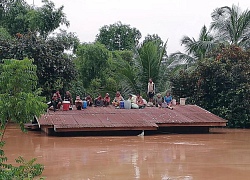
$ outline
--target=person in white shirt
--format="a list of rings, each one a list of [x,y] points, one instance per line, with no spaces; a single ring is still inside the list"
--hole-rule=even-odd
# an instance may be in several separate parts
[[[153,99],[155,92],[155,85],[153,81],[152,82],[152,78],[150,78],[148,84],[148,88],[147,93],[149,101],[148,99],[148,101],[153,103]]]

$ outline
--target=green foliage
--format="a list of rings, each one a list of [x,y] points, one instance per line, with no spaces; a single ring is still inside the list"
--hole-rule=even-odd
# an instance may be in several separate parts
[[[31,31],[37,31],[39,32],[41,36],[46,37],[52,32],[56,29],[61,25],[64,25],[69,26],[69,22],[67,21],[65,13],[63,12],[63,8],[65,7],[62,6],[57,9],[56,10],[55,5],[52,1],[46,0],[42,0],[43,4],[44,3],[42,7],[39,7],[35,9],[31,9],[27,14],[27,20]]]
[[[34,59],[34,63],[37,67],[38,87],[42,87],[44,95],[50,95],[51,91],[56,89],[55,83],[60,82],[63,88],[64,86],[66,89],[70,81],[76,79],[76,70],[73,63],[72,59],[73,57],[64,53],[64,50],[70,48],[75,44],[67,41],[65,43],[63,37],[67,40],[69,40],[66,35],[60,34],[58,40],[57,37],[53,37],[46,39],[38,37],[34,34],[30,33],[31,34],[24,35],[20,38],[7,41],[0,39],[0,48],[2,53],[0,55],[0,60],[7,59],[13,59],[11,58],[23,60],[26,56],[27,58]]]
[[[160,37],[159,38],[158,34],[154,34],[152,35],[148,34],[145,38],[143,42],[143,44],[144,44],[148,42],[154,42],[158,44],[159,46],[163,46],[164,44],[164,43]]]
[[[133,51],[129,50],[115,50],[117,51],[112,51],[112,58],[116,60],[116,61],[120,61],[124,60],[126,61],[131,65],[133,63],[133,59],[134,55]]]
[[[61,25],[66,24],[64,25],[69,26],[69,22],[66,20],[66,16],[63,11],[63,5],[57,9],[52,1],[45,0],[41,1],[45,4],[41,7],[34,8],[27,4],[25,0],[5,0],[1,3],[0,12],[0,17],[1,15],[0,21],[2,26],[7,29],[9,33],[13,36],[19,34],[25,34],[31,31],[34,32],[39,32],[40,35],[46,38],[47,36]]]
[[[55,34],[57,35],[49,39],[52,40],[53,40],[61,44],[64,48],[64,50],[73,51],[71,52],[75,53],[77,48],[80,44],[80,42],[78,38],[75,34],[76,33],[66,33],[68,32],[64,30],[60,30],[60,32]]]
[[[11,35],[9,33],[5,28],[1,27],[0,28],[0,39],[7,41],[8,40],[12,39]]]
[[[75,61],[79,73],[79,77],[82,81],[84,88],[88,88],[92,85],[90,84],[95,85],[95,88],[99,88],[104,85],[103,73],[107,67],[108,65],[108,60],[110,56],[110,55],[109,51],[105,48],[105,46],[99,43],[95,43],[93,44],[84,44],[79,46],[76,53],[77,57]]]
[[[21,33],[21,34],[29,32],[28,31],[28,24],[26,20],[27,16],[26,16],[30,8],[30,7],[26,2],[25,0],[5,0],[1,1],[1,17],[0,21],[2,26],[8,30],[8,31],[12,36],[18,34],[16,33]]]
[[[16,160],[17,163],[21,165],[17,167],[12,167],[12,169],[11,169],[14,175],[14,178],[22,180],[25,179],[32,179],[37,176],[40,176],[42,173],[44,169],[44,166],[40,164],[36,163],[35,165],[36,158],[34,158],[28,161],[26,161],[23,157],[19,156]]]
[[[0,135],[1,139],[0,144],[0,179],[26,179],[30,180],[37,176],[41,175],[44,168],[41,164],[35,164],[36,159],[34,159],[27,161],[20,157],[15,161],[21,165],[17,167],[10,165],[12,164],[7,164],[7,158],[4,153],[3,148],[5,143],[3,140],[4,133],[8,123],[10,121],[18,123],[24,132],[24,124],[31,121],[36,117],[38,117],[43,114],[47,106],[44,102],[45,98],[39,96],[41,89],[36,89],[37,83],[36,66],[32,64],[33,61],[26,58],[23,60],[13,60],[15,59],[4,60],[0,67],[1,71],[0,78],[0,110],[1,130],[4,130]]]
[[[216,38],[220,41],[224,43],[236,45],[245,49],[246,50],[250,48],[250,31],[249,33],[250,25],[250,12],[247,8],[246,10],[242,12],[239,6],[232,5],[234,6],[230,7],[226,7],[228,6],[217,8],[215,9],[212,14],[212,20],[211,27],[210,27],[214,32],[216,34]]]
[[[79,95],[80,97],[84,97],[86,94],[85,95],[86,91],[85,88],[84,88],[82,80],[79,79],[81,78],[77,78],[77,79],[70,82],[69,85],[71,87],[70,91],[73,97],[74,98]]]
[[[134,65],[134,60],[132,65],[127,61],[123,59],[115,59],[114,57],[114,66],[115,66],[114,70],[116,82],[118,82],[121,89],[118,90],[123,94],[136,93],[140,87],[139,86],[138,81],[139,83],[138,73],[139,73],[138,69],[136,69]]]
[[[26,59],[20,61],[18,60],[4,60],[4,65],[3,63],[1,67],[0,82],[0,112],[1,128],[5,127],[6,123],[10,120],[19,124],[22,129],[24,129],[24,124],[33,120],[34,116],[39,117],[45,110],[47,106],[44,102],[45,100],[44,98],[39,96],[41,90],[36,88],[37,83],[36,66],[32,64],[32,61],[26,58]]]
[[[153,80],[156,84],[160,82],[163,77],[160,73],[161,72],[160,70],[162,66],[163,68],[162,64],[163,56],[164,56],[166,52],[166,49],[167,41],[162,48],[158,41],[156,41],[152,40],[154,41],[149,41],[142,44],[142,45],[138,50],[138,58],[137,56],[138,61],[138,65],[140,69],[140,75],[139,75],[141,79],[140,80],[144,85],[143,91],[146,92],[147,83],[149,78],[152,78]]]
[[[134,93],[141,92],[141,93],[146,92],[147,84],[149,78],[153,78],[153,81],[157,84],[166,81],[166,77],[162,75],[164,75],[165,66],[161,63],[166,52],[166,42],[163,47],[159,41],[159,37],[156,39],[152,38],[148,38],[145,42],[142,43],[140,47],[136,53],[135,57],[129,62],[118,56],[117,54],[113,53],[114,65],[115,66],[114,70],[117,81],[119,83],[119,87],[121,87],[120,91],[126,95],[130,93]],[[161,86],[157,86],[159,92],[162,90],[158,87],[164,88],[167,87],[163,85]]]
[[[19,156],[16,160],[17,163],[21,165],[17,166],[14,166],[5,162],[7,162],[7,158],[4,154],[4,152],[2,149],[2,145],[0,148],[0,179],[7,180],[13,180],[11,179],[18,180],[31,180],[35,178],[36,177],[41,175],[44,169],[44,166],[40,164],[34,162],[37,160],[34,158],[28,161],[26,161],[23,157]],[[41,180],[45,178],[39,178]],[[4,143],[2,142],[1,142],[2,144]]]
[[[190,66],[196,66],[198,62],[203,60],[207,55],[207,53],[216,48],[217,47],[217,43],[212,39],[214,39],[210,32],[208,31],[206,26],[203,26],[200,31],[200,34],[198,39],[191,38],[187,36],[184,36],[181,40],[181,45],[184,45],[185,49],[185,53],[178,52],[174,53],[172,53],[169,57],[174,59],[173,63],[171,65],[172,67],[183,64]],[[184,66],[184,68],[186,67],[188,66]]]
[[[100,42],[100,43],[105,45],[107,49],[112,51],[117,50],[133,50],[138,44],[141,37],[141,35],[140,31],[135,28],[131,28],[130,25],[126,25],[121,23],[122,22],[118,22],[108,26],[108,25],[103,26],[100,30],[99,34],[97,36],[96,41]]]
[[[182,72],[179,76],[171,78],[173,85],[173,92],[176,97],[188,97],[189,102],[199,105],[208,110],[228,120],[228,127],[250,127],[250,104],[249,100],[250,86],[250,76],[249,72],[250,66],[250,51],[244,51],[240,48],[236,46],[231,46],[229,47],[223,48],[217,51],[214,60],[208,59],[204,62],[200,63],[196,69],[192,73]]]

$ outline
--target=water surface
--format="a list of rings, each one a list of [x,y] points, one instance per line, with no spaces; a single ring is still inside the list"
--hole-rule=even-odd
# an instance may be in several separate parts
[[[203,180],[231,180],[240,179],[238,180],[250,179],[250,130],[242,130],[212,129],[210,134],[168,134],[145,136],[118,136],[96,137],[55,137],[47,136],[40,132],[29,131],[28,133],[22,133],[17,126],[12,124],[7,129],[4,139],[7,142],[4,148],[10,163],[13,163],[15,158],[22,156],[26,159],[30,159],[36,157],[38,162],[45,165],[45,169],[43,175],[48,180],[129,180],[137,179],[146,180]]]

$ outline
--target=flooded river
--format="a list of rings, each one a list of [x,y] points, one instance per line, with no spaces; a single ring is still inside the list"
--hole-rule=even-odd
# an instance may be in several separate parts
[[[145,180],[229,180],[239,180],[250,179],[250,130],[242,130],[212,129],[210,134],[170,134],[143,136],[119,136],[97,137],[53,137],[47,136],[40,132],[35,132],[31,131],[25,134],[20,131],[18,127],[12,124],[7,130],[4,139],[7,142],[4,148],[10,163],[13,163],[15,158],[22,156],[26,159],[37,158],[37,162],[45,165],[45,170],[42,176],[49,180],[132,180],[136,179]]]

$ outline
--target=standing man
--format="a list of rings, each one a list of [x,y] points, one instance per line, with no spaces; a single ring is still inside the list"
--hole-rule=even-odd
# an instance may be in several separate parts
[[[155,92],[155,85],[152,80],[152,78],[149,78],[148,87],[147,93],[149,101],[148,99],[148,101],[152,103],[153,103],[153,99]]]

